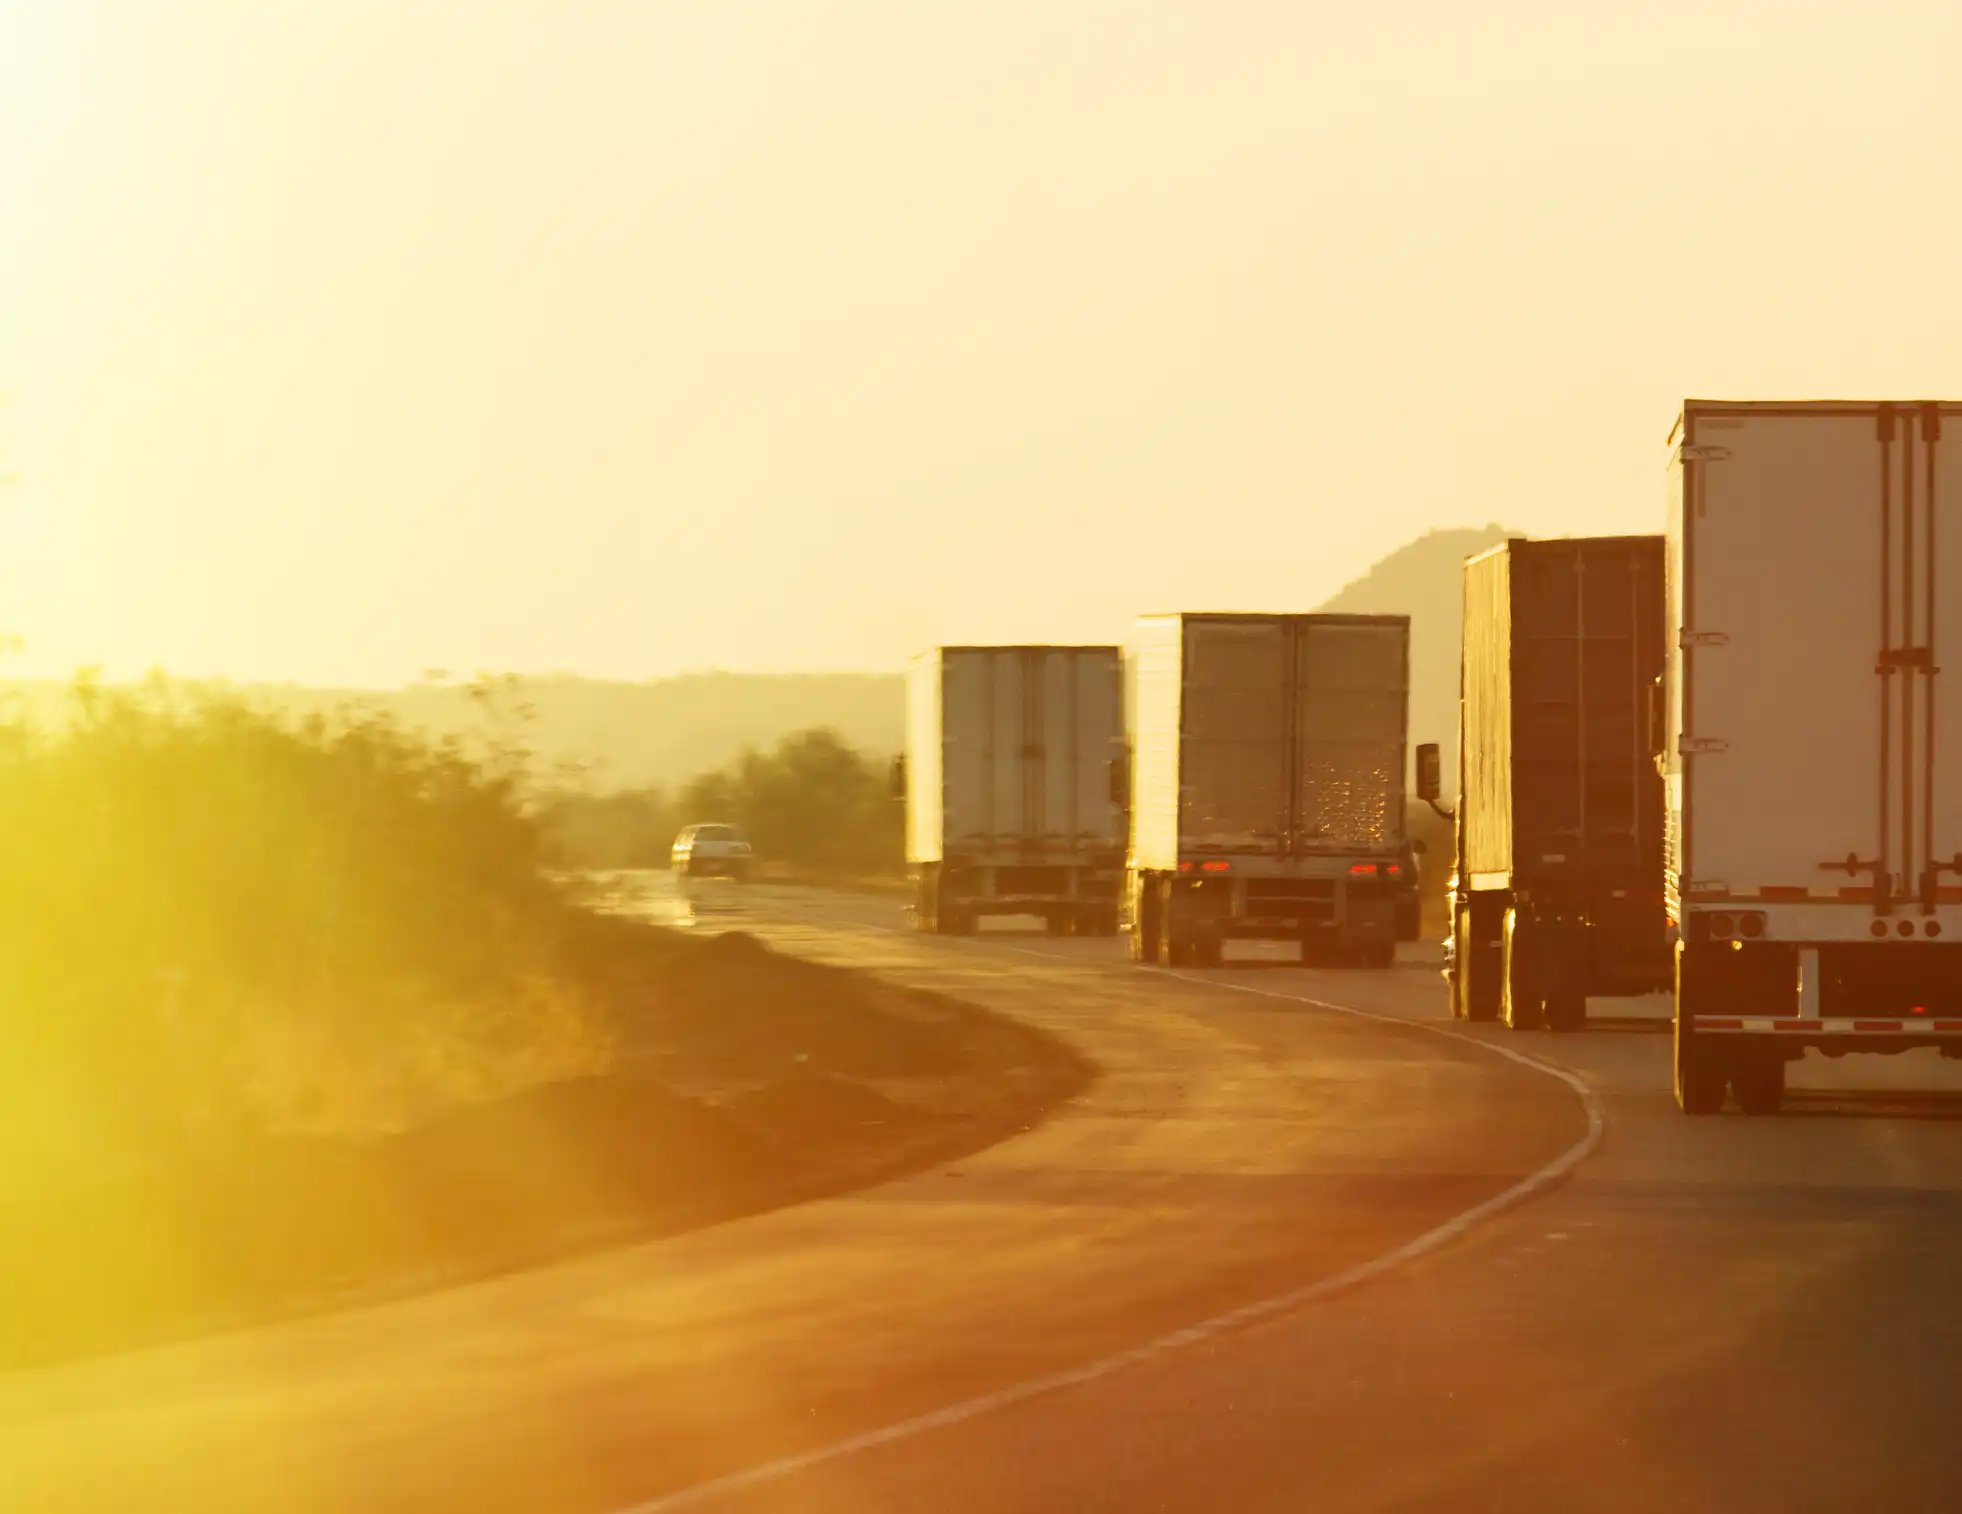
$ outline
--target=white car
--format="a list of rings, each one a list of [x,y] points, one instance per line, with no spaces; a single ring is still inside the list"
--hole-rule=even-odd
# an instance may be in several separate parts
[[[682,878],[723,877],[745,882],[750,875],[753,859],[751,846],[740,828],[726,824],[699,824],[686,827],[677,837],[672,849],[671,865],[677,876]]]

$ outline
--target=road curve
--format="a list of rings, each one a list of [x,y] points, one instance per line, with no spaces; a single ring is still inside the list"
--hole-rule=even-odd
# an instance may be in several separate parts
[[[1089,1092],[1045,1126],[957,1165],[885,1187],[466,1289],[244,1336],[0,1380],[0,1508],[565,1511],[758,1510],[1648,1510],[1938,1509],[1962,1498],[1962,1454],[1942,1431],[1962,1388],[1962,1309],[1947,1300],[1962,1257],[1962,1099],[1905,1096],[1906,1086],[1962,1088],[1943,1064],[1851,1062],[1814,1073],[1799,1119],[1683,1121],[1667,1101],[1667,1037],[1637,1030],[1505,1041],[1560,1063],[1589,1093],[1477,1045],[1506,1033],[1449,1026],[1435,977],[1413,967],[1373,976],[1257,964],[1180,977],[1122,965],[1110,943],[997,934],[950,942],[911,937],[891,902],[758,889],[730,917],[792,949],[893,973],[1023,1015],[1072,1039],[1105,1069]],[[1490,1204],[1588,1147],[1590,1099],[1606,1112],[1606,1139],[1562,1186],[1494,1216]],[[1359,1287],[1313,1296],[1387,1258],[1401,1263]],[[1875,1098],[1835,1092],[1852,1078],[1898,1090]]]

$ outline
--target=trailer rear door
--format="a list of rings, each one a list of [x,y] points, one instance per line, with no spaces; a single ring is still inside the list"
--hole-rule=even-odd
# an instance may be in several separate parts
[[[1793,888],[1871,890],[1877,877],[1892,899],[1962,882],[1947,866],[1962,849],[1962,617],[1962,439],[1954,406],[1710,406],[1688,409],[1682,439],[1680,725],[1685,817],[1682,891],[1690,896]]]
[[[1402,844],[1408,662],[1408,622],[1352,622],[1308,618],[1297,625],[1294,713],[1296,736],[1293,815],[1296,849],[1309,852],[1394,850]]]
[[[1286,621],[1278,617],[1189,617],[1184,621],[1182,763],[1180,805],[1181,851],[1279,852],[1284,840],[1287,808],[1286,705],[1291,639]]]

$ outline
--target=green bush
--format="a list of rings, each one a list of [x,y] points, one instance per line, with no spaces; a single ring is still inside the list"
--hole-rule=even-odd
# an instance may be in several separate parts
[[[585,1009],[567,996],[557,958],[576,901],[542,872],[543,834],[527,807],[523,755],[504,742],[424,741],[360,709],[292,723],[232,700],[156,684],[142,693],[109,695],[82,684],[74,717],[53,734],[14,724],[0,729],[0,1031],[0,1133],[44,1151],[139,1149],[194,1129],[352,1128],[398,1126],[434,1105],[589,1066],[602,1052]]]

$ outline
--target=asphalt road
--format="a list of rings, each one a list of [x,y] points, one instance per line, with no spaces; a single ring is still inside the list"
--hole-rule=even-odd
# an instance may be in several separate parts
[[[1311,972],[1273,959],[1178,975],[1123,964],[1115,944],[994,931],[959,941],[913,937],[891,900],[724,887],[686,900],[660,888],[648,908],[690,928],[747,927],[794,951],[898,974],[1029,1018],[1074,1041],[1105,1069],[1090,1091],[1042,1127],[959,1164],[881,1188],[470,1288],[234,1338],[0,1379],[0,1510],[797,1511],[1312,1511],[1935,1510],[1962,1506],[1962,1301],[1962,1071],[1927,1055],[1804,1065],[1788,1118],[1685,1120],[1672,1108],[1660,1005],[1597,1004],[1621,1026],[1565,1038],[1450,1025],[1433,971]]]

